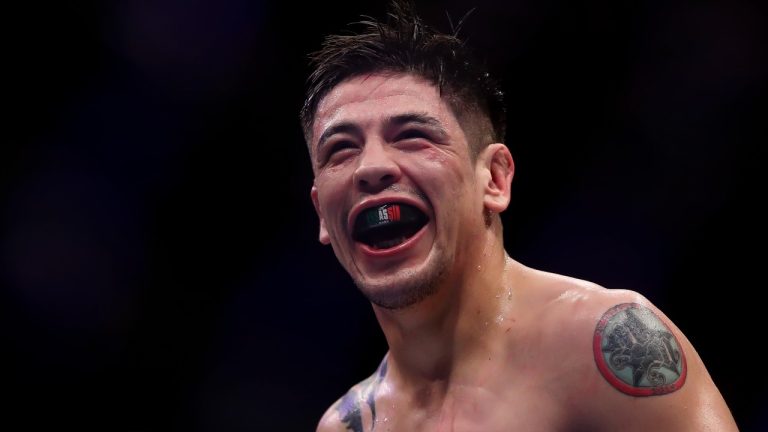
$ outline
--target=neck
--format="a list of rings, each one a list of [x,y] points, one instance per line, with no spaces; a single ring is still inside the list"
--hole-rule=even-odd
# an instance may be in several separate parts
[[[455,269],[435,294],[417,304],[401,310],[390,310],[374,306],[374,310],[389,345],[389,369],[402,384],[415,388],[437,386],[437,390],[445,390],[455,381],[463,382],[477,368],[478,362],[487,360],[501,351],[499,334],[504,333],[506,311],[509,307],[512,287],[511,272],[517,264],[509,258],[503,248],[500,232],[492,228],[487,230],[485,238],[477,244],[479,250],[466,255],[475,259],[464,259],[459,269]]]

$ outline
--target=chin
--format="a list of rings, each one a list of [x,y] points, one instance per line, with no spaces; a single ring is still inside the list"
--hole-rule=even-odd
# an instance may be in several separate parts
[[[407,308],[420,302],[436,293],[448,274],[448,260],[439,259],[426,267],[418,270],[397,270],[392,274],[374,280],[370,279],[355,278],[355,283],[358,288],[369,301],[380,307],[391,310],[399,310]]]

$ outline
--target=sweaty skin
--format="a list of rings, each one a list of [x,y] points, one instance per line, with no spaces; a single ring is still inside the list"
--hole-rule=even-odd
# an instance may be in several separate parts
[[[493,142],[474,156],[469,153],[468,138],[434,85],[408,74],[373,74],[349,79],[336,86],[319,104],[313,126],[311,148],[315,180],[311,196],[320,219],[320,242],[332,245],[337,258],[372,305],[390,348],[374,375],[355,386],[328,409],[318,425],[318,431],[650,431],[737,431],[731,414],[693,347],[677,327],[645,298],[632,291],[604,289],[592,283],[532,269],[512,260],[503,249],[500,213],[508,207],[514,165],[507,146]],[[356,216],[370,208],[398,202],[420,209],[429,221],[406,241],[383,241],[378,248],[354,240]]]

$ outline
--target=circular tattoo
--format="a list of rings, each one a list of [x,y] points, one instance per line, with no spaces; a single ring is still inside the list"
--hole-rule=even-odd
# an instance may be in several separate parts
[[[675,391],[682,387],[685,381],[687,371],[685,358],[679,343],[669,329],[651,310],[636,303],[625,303],[614,306],[603,315],[596,328],[593,343],[594,356],[599,370],[607,381],[620,391],[633,396],[647,396],[667,394]]]

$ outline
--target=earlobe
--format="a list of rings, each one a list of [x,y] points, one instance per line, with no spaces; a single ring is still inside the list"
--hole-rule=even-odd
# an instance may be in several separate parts
[[[483,199],[486,209],[495,213],[500,213],[508,207],[511,197],[511,184],[514,173],[514,162],[508,148],[503,143],[495,143],[490,145],[483,151],[483,166],[485,174],[483,181],[484,192]]]
[[[317,187],[313,184],[311,191],[311,197],[314,207],[319,218],[319,239],[320,243],[326,245],[330,244],[330,237],[326,228],[325,219],[323,216],[319,206],[318,195]]]

